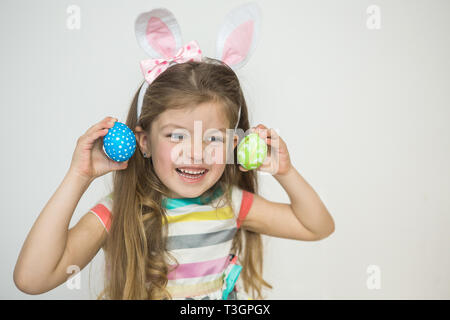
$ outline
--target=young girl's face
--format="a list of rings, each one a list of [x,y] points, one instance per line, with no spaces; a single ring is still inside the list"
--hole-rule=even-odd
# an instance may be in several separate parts
[[[169,109],[158,116],[152,123],[150,135],[150,150],[147,149],[147,135],[136,137],[143,153],[150,151],[155,171],[159,178],[171,191],[171,198],[191,198],[199,196],[213,186],[221,177],[225,169],[227,152],[232,152],[232,150],[225,151],[230,138],[233,139],[233,146],[237,145],[237,139],[232,136],[226,138],[226,130],[230,125],[224,111],[224,107],[220,103],[208,102],[197,106],[180,109]]]

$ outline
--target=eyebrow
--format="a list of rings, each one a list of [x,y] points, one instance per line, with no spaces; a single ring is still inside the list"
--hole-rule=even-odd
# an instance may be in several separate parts
[[[169,127],[172,127],[184,129],[189,131],[188,129],[176,124],[168,123],[170,124],[167,124],[161,127],[161,130],[165,129]],[[226,129],[230,129],[228,128],[219,128],[221,129],[217,129],[217,130],[221,131],[226,132]],[[210,129],[214,129],[216,128],[207,128]]]

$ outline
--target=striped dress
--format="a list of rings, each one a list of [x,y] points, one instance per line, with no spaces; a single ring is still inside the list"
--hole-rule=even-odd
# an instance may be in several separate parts
[[[240,225],[245,218],[253,202],[253,194],[234,185],[231,189],[231,204],[225,203],[223,192],[218,188],[205,205],[200,202],[200,197],[194,198],[164,198],[163,203],[168,219],[168,236],[167,249],[178,262],[178,268],[175,261],[168,261],[169,269],[167,289],[175,300],[185,299],[204,300],[222,299],[222,292],[224,288],[224,272],[229,262],[232,240]],[[108,232],[111,224],[112,193],[103,198],[90,210],[99,220]],[[243,291],[240,279],[234,290],[227,299],[250,299]]]

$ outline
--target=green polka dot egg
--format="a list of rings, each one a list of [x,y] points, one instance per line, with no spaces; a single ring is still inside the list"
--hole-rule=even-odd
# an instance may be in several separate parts
[[[267,155],[267,145],[263,139],[256,133],[251,133],[244,138],[239,144],[237,151],[237,158],[238,162],[241,166],[247,170],[251,170],[256,169],[263,163]]]

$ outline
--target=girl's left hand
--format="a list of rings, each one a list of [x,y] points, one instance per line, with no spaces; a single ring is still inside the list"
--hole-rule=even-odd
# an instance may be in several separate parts
[[[267,156],[262,165],[257,169],[263,172],[267,172],[273,175],[279,176],[287,173],[292,166],[286,144],[283,140],[276,132],[274,129],[269,129],[265,126],[261,124],[250,129],[251,133],[256,133],[266,142],[268,147]],[[240,166],[239,164],[239,169],[242,171],[249,171]]]

